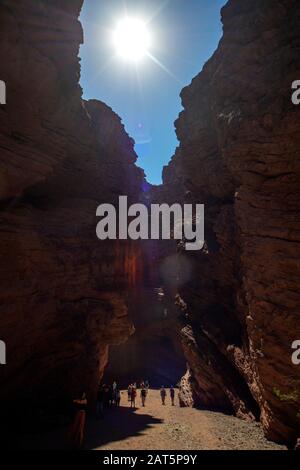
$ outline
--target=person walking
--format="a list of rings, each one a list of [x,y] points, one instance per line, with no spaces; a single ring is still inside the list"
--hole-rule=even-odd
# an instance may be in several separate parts
[[[162,402],[162,405],[165,405],[166,391],[165,387],[163,385],[160,390],[160,394]]]
[[[175,394],[175,390],[173,386],[171,386],[170,391],[170,395],[172,406],[174,406]]]
[[[147,395],[147,389],[144,387],[142,387],[140,392],[142,404],[143,407],[145,407],[145,403]]]
[[[131,401],[131,409],[132,407],[136,408],[135,407],[136,393],[137,395],[136,389],[133,385],[131,391],[131,397],[130,395]]]
[[[127,391],[128,395],[128,402],[131,402],[131,395],[132,389],[132,385],[131,383],[128,387]]]
[[[76,411],[74,418],[69,431],[69,436],[72,448],[75,449],[80,449],[83,443],[84,437],[86,418],[87,400],[85,392],[82,392],[79,399],[74,399],[73,404],[75,405]]]

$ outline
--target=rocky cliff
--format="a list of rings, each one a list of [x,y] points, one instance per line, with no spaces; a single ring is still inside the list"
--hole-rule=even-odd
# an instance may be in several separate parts
[[[276,441],[294,442],[300,431],[300,368],[291,362],[292,342],[300,337],[299,311],[300,251],[300,222],[299,109],[291,103],[291,83],[300,77],[299,47],[300,43],[300,6],[298,0],[283,0],[279,2],[255,0],[230,0],[222,10],[224,34],[216,52],[188,87],[184,88],[181,95],[184,109],[175,124],[180,145],[170,164],[164,170],[164,185],[178,199],[178,187],[186,201],[205,203],[205,248],[199,253],[190,255],[194,265],[194,277],[179,291],[185,306],[187,320],[182,332],[182,342],[190,369],[182,382],[182,402],[186,404],[200,404],[232,408],[237,415],[247,417],[260,416],[266,435]]]
[[[173,248],[117,242],[99,242],[96,237],[96,208],[101,202],[116,203],[119,195],[126,194],[131,201],[140,200],[143,174],[135,165],[133,142],[126,133],[118,116],[103,103],[96,101],[85,102],[78,84],[80,71],[78,52],[83,36],[78,17],[83,0],[2,0],[0,7],[0,47],[1,79],[7,83],[7,104],[0,107],[0,251],[1,255],[0,338],[7,343],[7,365],[0,369],[0,403],[17,404],[47,402],[59,403],[80,392],[83,386],[92,399],[106,364],[109,345],[123,342],[133,331],[132,317],[141,335],[133,341],[134,354],[152,349],[157,344],[155,361],[149,363],[146,369],[165,377],[166,365],[171,360],[160,340],[169,341],[181,367],[182,361],[178,350],[176,331],[180,329],[188,370],[182,381],[181,403],[226,408],[247,419],[260,418],[268,438],[293,443],[299,435],[300,413],[299,367],[291,363],[291,342],[300,338],[299,321],[300,236],[299,137],[299,109],[291,104],[291,82],[300,78],[299,49],[300,6],[298,0],[230,0],[222,11],[224,35],[216,52],[200,74],[182,92],[183,111],[175,124],[180,145],[164,173],[164,185],[155,197],[161,202],[199,202],[205,204],[205,247],[200,253],[172,252]],[[158,305],[156,297],[164,293],[166,298]],[[176,292],[176,306],[171,298]]]
[[[83,387],[92,399],[107,361],[108,345],[124,341],[134,330],[128,315],[128,298],[139,271],[138,250],[127,243],[100,242],[96,236],[96,207],[103,202],[114,203],[120,194],[126,194],[132,200],[137,199],[144,173],[135,166],[136,156],[132,140],[126,133],[119,117],[106,105],[97,101],[86,102],[81,99],[82,91],[79,85],[80,68],[78,54],[84,36],[78,18],[82,1],[13,0],[0,2],[0,47],[1,79],[7,83],[7,104],[0,108],[1,213],[0,246],[1,259],[0,324],[0,337],[7,344],[7,366],[1,366],[0,384],[0,398],[9,410],[9,402],[16,404],[47,402],[76,395]]]

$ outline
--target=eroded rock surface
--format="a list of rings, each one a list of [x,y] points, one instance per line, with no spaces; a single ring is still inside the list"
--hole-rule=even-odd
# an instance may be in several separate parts
[[[180,144],[172,161],[164,171],[164,181],[169,193],[173,191],[176,199],[180,187],[186,201],[205,203],[206,219],[206,244],[201,253],[188,255],[194,260],[194,276],[180,293],[187,306],[187,324],[182,333],[185,354],[189,363],[193,389],[183,401],[191,402],[191,398],[209,406],[231,406],[238,415],[251,416],[259,414],[267,437],[277,441],[295,442],[300,430],[300,410],[299,367],[291,363],[291,343],[300,337],[299,311],[300,249],[300,223],[299,109],[291,103],[291,83],[300,77],[299,47],[300,5],[296,0],[284,0],[280,2],[263,2],[256,0],[230,0],[222,10],[224,35],[216,52],[189,86],[183,89],[181,96],[184,109],[175,124]],[[188,382],[185,377],[183,391]]]
[[[79,82],[79,46],[83,39],[82,29],[78,19],[82,1],[10,1],[0,2],[0,48],[1,78],[7,83],[7,105],[0,107],[1,214],[0,249],[1,255],[0,336],[7,344],[7,366],[1,367],[0,390],[1,401],[12,405],[43,401],[77,395],[83,387],[92,400],[106,364],[109,344],[119,344],[135,331],[128,315],[128,297],[138,271],[138,250],[129,243],[100,242],[96,237],[96,207],[102,203],[116,203],[119,194],[126,194],[131,201],[137,198],[144,175],[135,165],[136,156],[132,140],[126,133],[119,117],[106,105],[97,101],[83,102]]]
[[[181,404],[226,408],[247,419],[260,416],[267,438],[294,443],[299,436],[300,380],[299,367],[291,363],[291,343],[300,338],[299,321],[300,236],[299,137],[299,109],[291,104],[291,83],[300,77],[299,54],[300,9],[298,0],[265,1],[257,0],[230,0],[222,12],[224,34],[217,51],[201,72],[182,93],[184,110],[175,124],[180,144],[172,161],[164,171],[164,185],[158,198],[160,202],[205,202],[206,244],[200,253],[177,252],[175,262],[183,279],[177,284],[172,282],[173,258],[169,248],[158,255],[162,260],[166,257],[164,288],[168,293],[167,308],[171,322],[165,320],[160,305],[157,322],[152,323],[150,304],[140,323],[141,340],[164,337],[166,329],[176,351],[178,322],[176,316],[180,310],[182,345],[190,368],[182,381]],[[1,368],[0,395],[3,403],[21,404],[73,396],[83,387],[92,398],[107,361],[108,345],[124,341],[134,330],[128,315],[128,305],[135,305],[134,322],[146,297],[137,299],[139,281],[147,288],[144,265],[146,248],[125,242],[98,242],[95,234],[97,206],[102,202],[116,203],[119,194],[127,194],[130,201],[140,200],[143,174],[135,165],[133,142],[127,135],[118,116],[102,102],[81,100],[78,53],[83,34],[78,18],[82,1],[4,0],[0,6],[0,49],[1,79],[7,83],[7,105],[0,107],[0,198],[1,210],[0,250],[1,254],[0,337],[7,345],[7,366]],[[177,292],[176,307],[169,299]],[[149,286],[160,289],[155,279]]]

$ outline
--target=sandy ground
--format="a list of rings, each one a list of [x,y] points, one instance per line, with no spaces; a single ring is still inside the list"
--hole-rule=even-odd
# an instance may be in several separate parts
[[[173,408],[168,395],[165,406],[161,405],[159,390],[150,390],[146,403],[146,407],[142,409],[139,391],[136,403],[137,409],[131,409],[127,399],[127,392],[122,390],[121,408],[106,411],[104,418],[100,420],[90,420],[87,426],[84,449],[109,450],[253,450],[285,450],[285,446],[275,444],[266,440],[259,423],[250,423],[222,413],[190,408],[179,408],[177,399]]]

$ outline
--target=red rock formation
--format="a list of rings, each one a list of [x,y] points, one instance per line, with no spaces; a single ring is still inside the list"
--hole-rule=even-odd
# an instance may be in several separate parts
[[[299,213],[300,209],[299,122],[299,110],[291,102],[291,83],[300,77],[299,49],[300,6],[298,1],[262,2],[258,0],[230,0],[222,10],[224,34],[217,50],[201,72],[181,93],[184,110],[175,124],[180,145],[170,165],[164,170],[164,181],[170,195],[173,187],[178,197],[178,187],[188,200],[205,203],[206,217],[206,245],[200,254],[189,254],[195,265],[193,280],[179,291],[188,309],[188,326],[183,331],[183,343],[194,384],[193,393],[202,404],[225,406],[229,402],[238,414],[256,413],[255,401],[259,407],[261,421],[268,437],[277,441],[294,442],[299,435],[300,423],[299,412],[300,406],[299,367],[291,363],[291,343],[300,337],[299,317],[300,239]]]
[[[82,102],[79,84],[79,46],[82,41],[82,30],[78,18],[82,1],[11,0],[0,2],[0,47],[1,77],[7,83],[7,105],[0,108],[1,213],[0,250],[1,256],[0,337],[7,344],[7,366],[1,367],[0,388],[1,399],[14,404],[75,395],[83,386],[92,398],[107,361],[108,345],[124,341],[134,330],[127,314],[128,290],[136,280],[137,259],[129,255],[134,251],[126,241],[118,253],[113,242],[100,242],[96,236],[96,207],[103,202],[115,203],[119,194],[127,194],[130,199],[137,199],[144,174],[135,166],[136,155],[133,148],[133,142],[126,133],[119,118],[110,108],[98,101]]]
[[[119,346],[110,348],[109,360],[104,380],[109,381],[116,379],[122,386],[127,387],[129,382],[141,380],[149,380],[152,386],[170,385],[178,383],[183,372],[186,364],[180,343],[180,325],[178,321],[178,312],[170,301],[170,296],[166,295],[162,287],[164,281],[160,271],[166,257],[165,247],[168,252],[168,242],[153,241],[149,240],[141,242],[140,252],[136,253],[143,262],[143,268],[135,286],[134,293],[131,297],[130,315],[135,327],[135,334],[129,338],[127,342]]]
[[[206,246],[200,253],[177,254],[189,268],[189,281],[182,287],[176,301],[186,324],[182,332],[182,342],[190,370],[182,383],[182,403],[231,408],[240,416],[253,417],[259,411],[267,436],[278,441],[294,442],[299,434],[299,368],[291,363],[291,342],[299,337],[299,195],[299,130],[298,109],[291,104],[291,82],[300,78],[299,41],[300,8],[298,0],[282,0],[276,3],[258,0],[230,0],[223,10],[224,36],[217,51],[201,72],[182,93],[184,110],[176,124],[180,147],[164,174],[164,203],[173,200],[206,203]],[[2,0],[0,7],[0,47],[1,79],[7,83],[7,105],[0,107],[0,193],[1,213],[0,250],[1,255],[0,338],[7,343],[7,365],[1,368],[0,399],[14,404],[73,395],[84,386],[92,397],[107,360],[108,345],[121,342],[134,330],[127,314],[128,301],[136,294],[133,288],[143,272],[144,255],[127,243],[99,243],[95,235],[97,206],[102,202],[115,203],[119,194],[127,194],[131,200],[137,200],[144,174],[135,167],[134,143],[126,134],[119,118],[104,103],[81,100],[78,52],[83,37],[78,17],[83,0]],[[176,286],[166,278],[165,283],[172,293]]]

